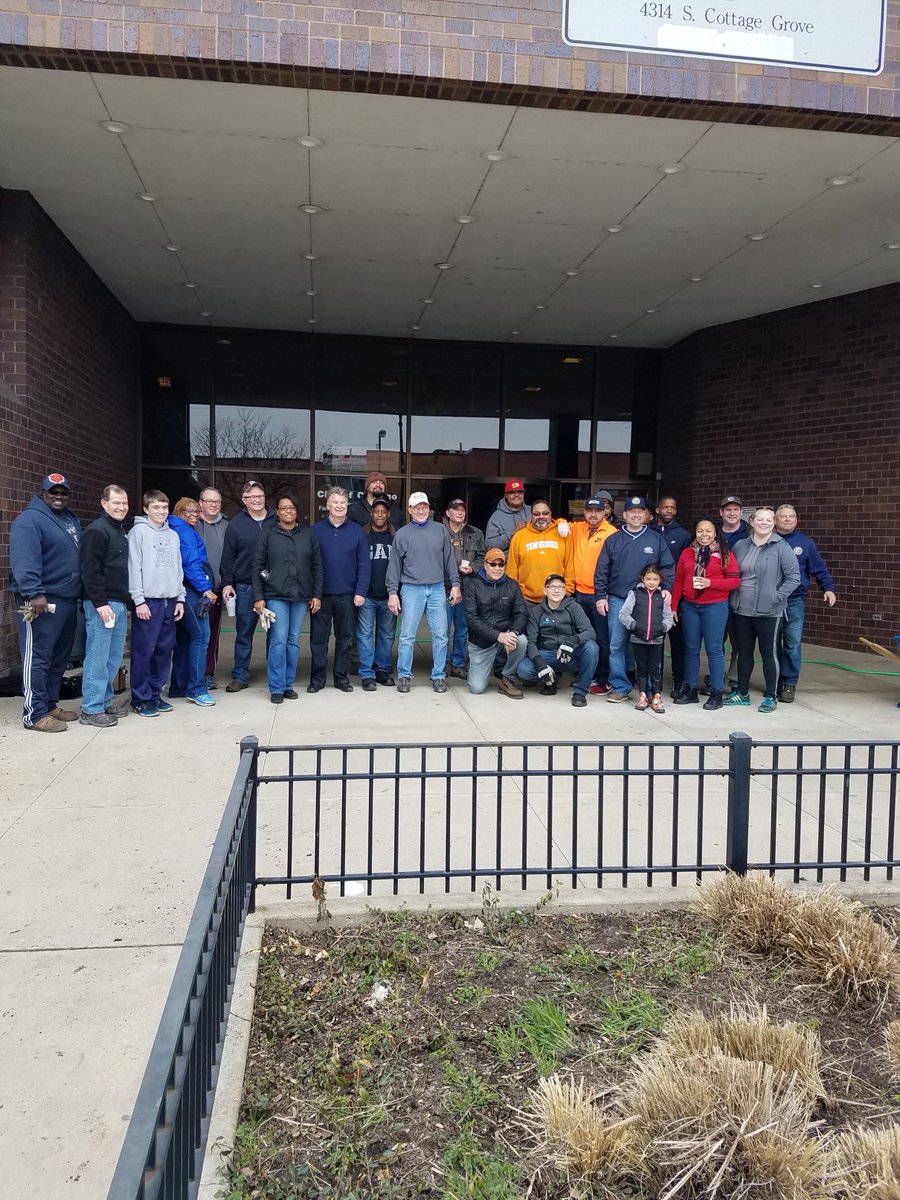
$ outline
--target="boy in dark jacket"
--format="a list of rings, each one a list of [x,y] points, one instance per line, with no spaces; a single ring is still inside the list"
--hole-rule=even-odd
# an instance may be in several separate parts
[[[639,712],[650,708],[657,713],[666,712],[661,697],[661,682],[663,655],[663,644],[666,632],[672,628],[674,620],[669,601],[662,591],[662,570],[658,563],[649,563],[641,571],[639,583],[629,593],[618,615],[618,619],[626,629],[631,630],[631,640],[635,655],[637,684],[640,692],[639,700],[635,707]]]
[[[470,577],[463,594],[469,643],[469,665],[467,684],[470,694],[485,693],[496,660],[498,649],[502,647],[507,654],[498,689],[501,694],[513,699],[523,698],[523,692],[514,679],[527,650],[527,639],[524,632],[527,624],[527,607],[518,584],[505,574],[506,556],[504,551],[496,547],[485,552],[482,570]]]
[[[114,681],[122,660],[128,625],[129,587],[128,543],[123,524],[128,512],[128,497],[125,490],[110,484],[104,489],[100,503],[104,513],[84,530],[81,545],[81,563],[86,629],[86,643],[82,684],[82,706],[79,723],[102,728],[116,726],[118,719],[128,715],[129,704],[113,707]]]
[[[597,664],[599,651],[593,627],[580,605],[571,597],[566,595],[566,584],[563,575],[553,573],[546,577],[543,601],[529,608],[527,625],[528,655],[517,668],[520,678],[527,681],[540,680],[543,685],[541,695],[554,695],[557,690],[557,675],[569,671],[577,672],[571,703],[576,707],[586,707],[586,698]]]

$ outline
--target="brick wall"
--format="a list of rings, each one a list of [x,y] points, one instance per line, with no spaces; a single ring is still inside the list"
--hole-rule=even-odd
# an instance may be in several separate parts
[[[8,560],[10,521],[22,510],[48,470],[62,470],[73,483],[72,510],[85,522],[98,515],[100,490],[109,482],[121,482],[132,495],[137,485],[139,411],[139,349],[135,323],[31,197],[25,193],[0,190],[0,561],[5,579]],[[18,655],[9,593],[6,585],[0,591],[0,676],[16,664]]]
[[[683,514],[695,516],[711,510],[726,492],[738,493],[746,505],[792,503],[798,510],[800,529],[812,535],[836,579],[839,603],[827,612],[816,594],[808,606],[808,638],[834,647],[857,648],[860,634],[883,643],[900,630],[900,557],[898,553],[898,494],[900,467],[900,286],[890,286],[700,331],[664,354],[660,430],[660,457],[664,488],[677,494]],[[872,621],[874,612],[882,612],[883,621]]]

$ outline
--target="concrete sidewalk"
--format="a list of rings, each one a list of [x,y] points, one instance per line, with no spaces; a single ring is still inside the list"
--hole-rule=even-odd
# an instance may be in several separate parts
[[[251,733],[268,743],[548,740],[694,740],[725,737],[736,728],[765,739],[896,740],[900,734],[900,678],[853,672],[880,672],[890,665],[868,655],[809,647],[808,659],[825,659],[837,667],[806,665],[796,703],[766,717],[752,708],[706,713],[694,706],[672,707],[661,717],[590,698],[587,710],[572,710],[566,688],[554,699],[528,692],[520,703],[490,693],[470,697],[463,682],[452,680],[444,697],[433,693],[422,661],[408,697],[389,689],[345,695],[331,688],[274,708],[265,689],[261,646],[257,646],[252,688],[233,696],[220,689],[211,711],[178,702],[175,712],[150,721],[131,716],[112,731],[72,725],[65,735],[38,735],[22,730],[19,701],[0,700],[0,872],[3,900],[0,928],[0,1156],[8,1196],[55,1200],[68,1196],[102,1200],[107,1189],[236,764],[240,738]],[[277,840],[282,816],[274,814],[260,829],[261,845]],[[304,660],[300,676],[304,687],[309,671]]]

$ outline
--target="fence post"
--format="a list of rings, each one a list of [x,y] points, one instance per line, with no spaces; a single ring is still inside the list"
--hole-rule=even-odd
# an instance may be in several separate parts
[[[746,875],[748,864],[748,837],[749,833],[751,762],[752,739],[747,733],[736,731],[729,734],[729,773],[726,845],[726,867],[740,875]]]
[[[258,778],[258,757],[259,739],[254,736],[248,736],[241,739],[240,746],[240,754],[242,759],[245,752],[252,752],[253,756],[248,781],[252,789],[247,816],[247,827],[245,835],[247,839],[247,852],[251,874],[251,886],[248,913],[254,913],[257,873],[256,850]]]

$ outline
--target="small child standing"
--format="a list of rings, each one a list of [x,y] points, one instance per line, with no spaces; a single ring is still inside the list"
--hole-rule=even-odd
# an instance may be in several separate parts
[[[661,695],[661,681],[663,661],[663,645],[666,632],[674,625],[674,617],[668,600],[664,599],[661,589],[662,571],[659,563],[648,563],[641,572],[639,583],[629,593],[619,613],[619,619],[626,628],[632,631],[631,638],[636,662],[636,681],[641,696],[635,707],[640,712],[648,708],[657,713],[665,713]]]

